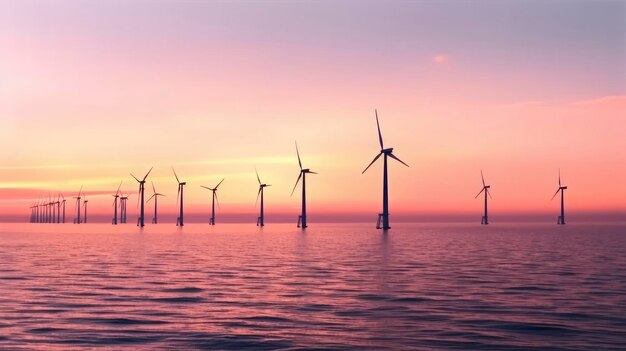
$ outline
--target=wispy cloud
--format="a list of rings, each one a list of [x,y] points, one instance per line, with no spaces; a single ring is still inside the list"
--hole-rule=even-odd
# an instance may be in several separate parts
[[[450,59],[450,58],[448,55],[440,54],[435,56],[431,59],[437,64],[443,64],[447,63]]]

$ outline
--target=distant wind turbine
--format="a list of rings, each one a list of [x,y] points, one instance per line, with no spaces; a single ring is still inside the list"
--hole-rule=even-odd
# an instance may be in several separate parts
[[[390,157],[408,167],[408,165],[393,154],[393,148],[384,149],[382,134],[380,129],[379,120],[377,115],[377,111],[375,108],[375,113],[377,125],[379,140],[380,145],[381,149],[379,153],[373,160],[365,169],[362,174],[366,172],[376,161],[381,155],[384,155],[383,172],[383,212],[378,215],[378,218],[376,228],[386,230],[390,229],[389,218],[388,195],[388,172],[387,165],[388,163],[387,158]],[[382,227],[380,226],[382,221]]]
[[[153,224],[157,224],[158,222],[157,208],[158,206],[158,197],[161,196],[166,196],[163,194],[157,193],[154,186],[153,182],[152,181],[153,195],[146,201],[149,202],[150,202],[151,199],[154,198],[154,216],[152,222]]]
[[[482,216],[481,223],[485,225],[489,224],[488,219],[488,201],[487,197],[491,198],[490,191],[489,192],[490,186],[491,185],[486,185],[485,182],[482,170],[481,171],[481,176],[483,187],[481,190],[475,197],[476,198],[482,193],[484,192],[484,215]]]
[[[184,213],[183,209],[185,208],[183,207],[184,201],[184,187],[186,184],[186,182],[181,182],[177,176],[177,175],[173,167],[172,168],[175,177],[178,184],[177,201],[177,206],[178,204],[179,197],[180,199],[179,218],[178,216],[176,225],[181,227],[184,226]],[[156,206],[156,202],[155,200],[155,204]]]
[[[296,141],[295,145],[297,153],[298,161],[300,169],[299,177],[298,177],[293,189],[291,195],[292,196],[301,178],[302,178],[302,205],[301,214],[298,218],[298,223],[296,227],[307,228],[307,224],[306,201],[306,173],[315,174],[319,174],[308,169],[303,169],[301,160],[298,148]]]
[[[119,224],[118,223],[118,199],[120,196],[120,190],[122,183],[121,181],[116,192],[114,195],[112,195],[114,198],[113,206],[114,208],[114,216],[112,220],[112,224],[115,225]]]
[[[60,192],[57,196],[57,201],[55,202],[56,206],[56,213],[57,217],[56,220],[56,224],[61,223],[61,203],[60,198],[61,200],[61,196]]]
[[[73,198],[76,199],[76,205],[77,215],[73,222],[76,224],[80,224],[81,222],[81,205],[82,207],[81,200],[81,194],[83,186],[81,185],[80,189],[77,196]]]
[[[82,222],[87,223],[87,205],[88,201],[86,197],[86,195],[85,194],[83,203],[84,209],[84,221]]]
[[[564,192],[568,187],[561,184],[560,168],[559,171],[558,182],[559,186],[557,190],[553,196],[552,199],[560,192],[561,192],[561,210],[560,215],[557,220],[557,224],[563,225],[565,224],[564,197]]]
[[[257,220],[257,226],[264,226],[264,188],[272,185],[262,183],[259,176],[258,172],[255,167],[255,170],[257,178],[259,185],[259,190],[257,196],[257,200],[256,200],[258,203],[259,195],[261,200],[260,207],[260,215]]]
[[[139,216],[137,225],[141,227],[144,227],[144,197],[145,183],[147,178],[151,171],[152,171],[153,167],[150,168],[150,169],[143,178],[144,179],[140,180],[131,173],[131,175],[139,184],[138,197],[138,201],[140,201],[140,218]]]
[[[124,224],[127,223],[127,201],[130,195],[122,195],[120,198],[120,223]]]
[[[208,187],[200,185],[202,187],[211,191],[212,191],[212,210],[211,217],[209,221],[210,226],[211,225],[215,225],[215,207],[216,201],[219,208],[219,201],[217,196],[217,192],[219,185],[226,179],[224,178],[213,188]]]
[[[65,218],[66,204],[66,200],[63,195],[64,194],[60,194],[62,199],[61,204],[62,202],[62,223],[65,223]]]

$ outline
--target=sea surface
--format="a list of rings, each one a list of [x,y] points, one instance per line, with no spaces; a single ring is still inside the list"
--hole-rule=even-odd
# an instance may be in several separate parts
[[[133,225],[80,224],[0,224],[0,350],[142,349],[305,350],[626,350],[626,224],[495,224],[483,227],[477,224],[396,224],[386,235],[367,224],[313,224],[304,232],[289,224],[268,224],[264,229],[242,224],[191,224],[180,229],[171,224],[150,225],[141,230]]]

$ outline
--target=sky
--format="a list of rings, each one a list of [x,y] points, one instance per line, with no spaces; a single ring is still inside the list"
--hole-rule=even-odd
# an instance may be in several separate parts
[[[122,181],[122,190],[136,200],[137,184],[129,173],[141,176],[154,165],[149,179],[165,197],[159,203],[162,214],[174,219],[177,186],[171,166],[185,182],[185,209],[192,218],[208,218],[210,193],[199,185],[211,186],[226,178],[219,191],[221,215],[256,222],[257,168],[263,182],[274,185],[265,192],[267,221],[296,219],[300,204],[299,192],[290,195],[299,172],[294,144],[297,139],[304,166],[320,173],[307,177],[309,220],[374,220],[382,205],[382,162],[360,174],[379,151],[374,109],[378,109],[385,147],[394,147],[394,154],[411,166],[389,163],[391,219],[480,218],[483,203],[474,196],[482,189],[480,170],[492,187],[491,220],[517,215],[556,221],[559,203],[550,199],[556,190],[559,168],[565,185],[567,209],[581,218],[626,218],[626,3],[618,1],[177,1],[118,0],[60,1],[7,0],[0,2],[0,221],[27,221],[29,208],[38,198],[62,194],[69,199],[83,185],[93,217],[110,220],[112,195]],[[128,218],[136,219],[136,202],[131,201]]]

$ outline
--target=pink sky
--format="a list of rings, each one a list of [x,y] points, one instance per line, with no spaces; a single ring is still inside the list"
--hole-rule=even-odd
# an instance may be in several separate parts
[[[83,183],[93,215],[111,213],[110,195],[122,179],[124,192],[137,191],[129,172],[138,175],[156,166],[150,178],[166,197],[160,202],[163,213],[174,211],[176,185],[170,166],[185,180],[188,213],[206,211],[210,196],[200,185],[212,186],[225,176],[220,193],[223,214],[253,213],[257,188],[254,166],[258,168],[264,182],[275,185],[266,192],[268,214],[298,214],[299,194],[289,195],[299,172],[293,142],[298,141],[305,166],[321,173],[307,178],[310,214],[337,213],[348,218],[380,212],[382,163],[360,175],[378,151],[374,108],[378,108],[385,144],[395,148],[394,153],[412,167],[390,164],[391,213],[397,215],[481,214],[481,202],[473,198],[480,189],[480,169],[492,186],[493,213],[557,213],[558,203],[549,199],[556,189],[559,167],[567,190],[567,209],[576,212],[626,212],[626,67],[626,4],[615,2],[528,3],[464,2],[273,2],[13,1],[0,3],[0,218],[27,217],[29,204],[47,193],[73,195]],[[128,216],[135,218],[134,202]]]

